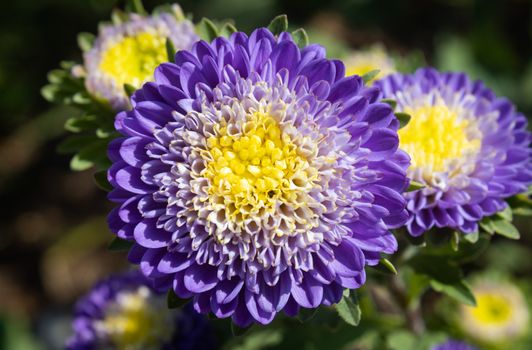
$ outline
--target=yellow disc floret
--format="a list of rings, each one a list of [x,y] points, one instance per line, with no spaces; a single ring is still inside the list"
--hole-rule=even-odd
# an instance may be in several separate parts
[[[399,130],[400,147],[410,155],[412,168],[422,168],[424,175],[430,176],[434,172],[439,172],[447,170],[448,161],[460,160],[465,154],[478,152],[481,144],[479,139],[471,136],[468,130],[477,128],[470,120],[460,119],[457,111],[451,109],[444,105],[425,105],[417,108],[405,108],[404,112],[410,114],[412,118],[406,126]]]
[[[233,123],[228,123],[223,119],[214,128],[214,135],[209,137],[206,141],[207,145],[204,159],[208,159],[203,176],[210,181],[209,197],[212,202],[218,204],[224,204],[226,219],[239,223],[254,217],[261,217],[265,212],[274,213],[278,203],[293,203],[292,207],[296,209],[304,205],[301,201],[299,194],[306,191],[315,175],[306,158],[298,152],[298,148],[289,135],[283,132],[278,122],[265,111],[257,111],[247,115],[245,120]],[[285,230],[293,230],[295,227],[286,227]]]
[[[160,308],[155,308],[147,296],[150,292],[144,287],[137,291],[121,295],[114,309],[101,321],[97,325],[97,329],[99,329],[107,335],[115,348],[120,350],[157,347],[172,335],[172,324],[166,314],[161,315]]]
[[[355,51],[344,59],[346,70],[346,76],[358,75],[361,76],[375,70],[379,70],[379,72],[374,79],[381,79],[397,71],[396,70],[395,65],[392,59],[387,53],[385,49],[381,46],[377,45],[365,50]]]
[[[512,316],[512,305],[504,296],[491,293],[478,293],[476,296],[477,306],[471,309],[470,311],[472,315],[479,323],[488,325],[505,324]]]
[[[375,70],[379,70],[379,66],[375,63],[370,61],[365,61],[367,62],[362,62],[348,66],[346,68],[346,76],[358,75],[361,76],[365,74]]]
[[[118,42],[111,46],[103,53],[100,64],[100,70],[112,77],[117,85],[121,87],[126,83],[138,88],[145,82],[152,79],[155,68],[160,64],[166,60],[166,47],[165,45],[166,37],[157,33],[142,32],[133,36],[127,36]]]

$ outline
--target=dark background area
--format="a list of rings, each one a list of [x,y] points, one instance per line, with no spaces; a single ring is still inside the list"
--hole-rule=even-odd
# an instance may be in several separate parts
[[[0,348],[27,349],[39,348],[33,339],[37,336],[41,342],[51,347],[68,331],[56,315],[69,315],[72,302],[97,279],[125,266],[123,254],[106,252],[106,246],[111,239],[103,219],[111,206],[93,183],[91,171],[76,173],[69,171],[69,156],[57,155],[55,148],[64,136],[63,122],[74,110],[64,107],[50,105],[39,95],[48,71],[57,67],[61,60],[80,60],[81,56],[76,41],[77,32],[96,32],[98,22],[108,20],[111,9],[124,3],[108,0],[19,0],[2,2],[0,28],[0,234]],[[245,31],[267,24],[276,14],[287,13],[291,26],[304,26],[312,33],[324,33],[356,49],[381,41],[392,52],[407,54],[414,50],[421,50],[427,62],[442,69],[465,70],[474,77],[483,79],[500,94],[510,97],[526,115],[532,115],[532,2],[524,0],[381,1],[357,0],[189,0],[180,2],[184,11],[194,13],[195,21],[204,16],[214,19],[233,18],[238,28]],[[144,0],[147,10],[165,1]],[[21,335],[14,340],[6,340],[14,331]]]

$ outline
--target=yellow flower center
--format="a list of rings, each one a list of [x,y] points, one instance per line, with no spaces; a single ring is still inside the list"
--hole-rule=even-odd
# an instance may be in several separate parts
[[[470,312],[475,319],[480,323],[493,325],[506,323],[512,316],[512,304],[504,297],[499,295],[487,293],[476,294],[477,305],[475,308],[471,308]]]
[[[106,50],[103,54],[100,64],[100,70],[111,76],[120,87],[126,83],[138,88],[145,82],[153,79],[153,73],[156,67],[166,60],[166,47],[165,45],[166,37],[147,32],[143,32],[133,36],[126,37]]]
[[[203,157],[208,160],[203,176],[210,180],[209,197],[214,206],[222,204],[225,208],[225,214],[230,221],[241,223],[250,218],[263,216],[265,212],[274,213],[278,201],[285,203],[300,203],[299,207],[303,205],[299,197],[300,193],[311,185],[311,180],[315,175],[307,160],[298,154],[298,148],[289,135],[283,132],[278,122],[268,113],[260,111],[248,114],[245,121],[240,122],[238,126],[233,123],[227,123],[224,119],[214,127],[214,136],[207,138],[207,151]],[[281,235],[282,231],[276,232]]]
[[[149,293],[145,287],[136,292],[121,295],[116,312],[110,312],[99,325],[109,337],[116,349],[122,350],[129,349],[133,346],[141,346],[145,348],[152,346],[156,346],[167,340],[172,333],[172,324],[168,322],[168,317],[161,316],[160,309],[152,306],[147,298],[145,293]]]
[[[359,64],[354,64],[346,66],[346,76],[358,75],[361,76],[374,70],[381,69],[375,63],[369,62],[364,62],[366,61],[362,62],[357,63]],[[381,72],[379,72],[379,75],[381,75]]]
[[[381,79],[386,76],[395,72],[396,71],[394,63],[392,59],[383,47],[377,45],[370,48],[371,49],[355,51],[344,59],[346,70],[346,76],[358,75],[361,76],[375,70],[380,70],[377,75],[370,83],[377,79]]]
[[[468,128],[472,127],[477,128],[470,121],[459,118],[457,111],[449,109],[446,105],[427,105],[414,109],[405,107],[404,112],[410,114],[412,118],[408,124],[398,132],[400,141],[400,147],[411,156],[411,163],[413,168],[423,168],[425,175],[429,175],[433,172],[438,172],[446,170],[448,162],[452,160],[460,160],[466,153],[477,152],[480,147],[480,140],[469,136],[468,133]]]

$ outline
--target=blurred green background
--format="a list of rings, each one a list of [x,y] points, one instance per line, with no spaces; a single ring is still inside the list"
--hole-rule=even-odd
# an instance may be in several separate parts
[[[110,207],[103,193],[94,186],[91,172],[72,173],[69,169],[69,156],[57,155],[55,148],[64,136],[63,121],[75,111],[65,107],[51,106],[40,96],[40,89],[46,82],[46,74],[63,60],[80,60],[80,52],[76,43],[76,34],[81,31],[96,32],[98,21],[107,20],[113,7],[123,6],[123,2],[107,0],[18,0],[3,2],[1,7],[0,36],[0,210],[0,348],[13,349],[60,348],[69,331],[68,319],[72,304],[95,280],[125,266],[124,254],[106,252],[106,246],[111,239],[103,219]],[[428,63],[442,69],[466,71],[475,78],[481,78],[499,94],[510,97],[522,112],[532,116],[532,2],[525,0],[463,0],[439,1],[417,0],[400,1],[388,0],[185,0],[180,3],[185,12],[193,13],[196,21],[205,16],[214,19],[233,18],[238,28],[245,31],[267,24],[276,14],[287,13],[291,26],[305,26],[315,39],[328,45],[333,56],[341,54],[343,43],[354,50],[378,42],[394,53],[406,55],[417,50],[422,52]],[[518,243],[505,242],[499,246],[508,254],[497,254],[498,241],[480,263],[513,257],[505,271],[517,278],[530,277],[530,228],[521,222],[523,240]],[[148,10],[166,1],[144,0]]]

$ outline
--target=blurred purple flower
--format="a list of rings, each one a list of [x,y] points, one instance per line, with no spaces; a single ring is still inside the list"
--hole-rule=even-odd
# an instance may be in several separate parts
[[[455,340],[450,339],[444,343],[435,346],[430,349],[432,350],[478,350],[477,348],[467,343]]]
[[[525,191],[532,182],[532,168],[530,144],[531,136],[527,129],[527,119],[517,112],[511,102],[504,98],[499,98],[479,81],[473,82],[464,73],[441,73],[433,69],[427,68],[416,71],[413,75],[393,74],[375,83],[382,91],[381,97],[395,99],[398,111],[410,113],[413,119],[399,133],[401,147],[413,158],[408,173],[411,179],[426,185],[423,189],[407,193],[407,208],[411,215],[407,225],[408,231],[414,236],[418,236],[434,227],[448,227],[466,233],[475,232],[478,228],[478,221],[506,208],[505,198]]]
[[[150,285],[150,281],[138,271],[132,271],[124,274],[112,276],[100,282],[84,297],[76,305],[75,318],[73,322],[73,336],[67,341],[67,349],[83,350],[108,348],[119,349],[171,349],[202,350],[213,349],[214,344],[210,328],[207,321],[203,316],[198,314],[190,307],[186,307],[180,310],[169,310],[166,304],[166,296],[155,291]]]

